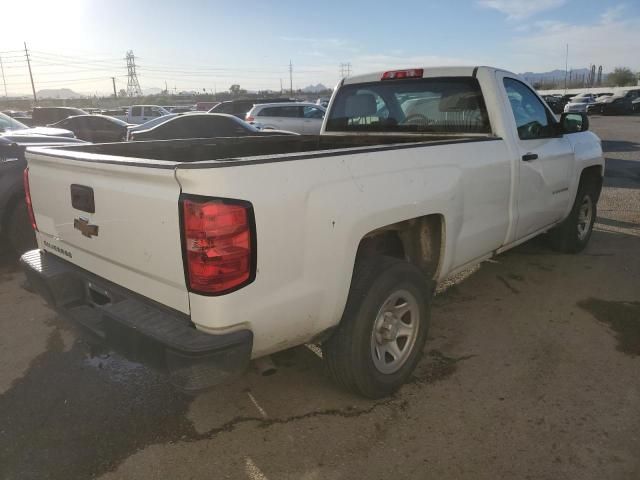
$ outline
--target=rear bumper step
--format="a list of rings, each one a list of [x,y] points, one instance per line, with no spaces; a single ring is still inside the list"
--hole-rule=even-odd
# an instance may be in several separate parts
[[[168,308],[123,288],[42,250],[32,250],[22,255],[20,262],[29,284],[39,294],[60,314],[82,325],[104,340],[106,344],[133,360],[168,371],[172,384],[185,391],[199,391],[220,383],[244,371],[249,365],[253,339],[252,331],[243,330],[221,335],[213,335],[197,331],[187,315]]]

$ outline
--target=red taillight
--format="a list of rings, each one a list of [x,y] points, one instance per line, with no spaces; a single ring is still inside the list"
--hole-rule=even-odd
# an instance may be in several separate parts
[[[215,295],[231,292],[253,281],[255,269],[255,247],[252,233],[253,215],[251,205],[246,202],[212,199],[202,200],[184,197],[181,201],[182,205],[183,235],[183,246],[186,263],[186,275],[190,290],[196,293]]]
[[[248,115],[246,115],[245,120],[247,122],[252,122],[256,119],[252,116]]]
[[[408,69],[406,70],[402,70],[390,71],[384,72],[381,79],[384,80],[402,79],[411,78],[423,78],[424,69]]]
[[[25,193],[25,199],[26,205],[32,228],[37,232],[37,227],[34,214],[31,197],[29,183],[29,169],[25,168],[23,175],[23,181]]]

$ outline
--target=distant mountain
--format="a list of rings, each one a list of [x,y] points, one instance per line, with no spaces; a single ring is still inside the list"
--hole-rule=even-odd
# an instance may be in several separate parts
[[[553,71],[539,73],[531,72],[527,72],[519,74],[523,77],[530,83],[538,83],[536,82],[548,83],[556,81],[563,81],[565,77],[565,70],[551,70]],[[587,77],[591,71],[587,68],[580,68],[578,69],[571,69],[570,71],[572,79],[581,78],[583,75]]]
[[[316,85],[310,85],[302,89],[302,92],[307,93],[315,93],[322,92],[328,90],[328,88],[322,84],[320,83]]]
[[[67,88],[61,88],[59,89],[45,89],[37,91],[37,97],[41,99],[76,99],[84,96]]]

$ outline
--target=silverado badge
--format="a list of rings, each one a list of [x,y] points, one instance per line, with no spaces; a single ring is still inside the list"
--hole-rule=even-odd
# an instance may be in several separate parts
[[[83,236],[90,238],[98,235],[99,227],[95,225],[90,224],[88,220],[81,217],[74,219],[74,228],[80,231]]]

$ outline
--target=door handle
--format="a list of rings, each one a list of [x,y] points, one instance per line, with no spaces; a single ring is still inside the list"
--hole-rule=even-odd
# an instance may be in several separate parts
[[[531,161],[537,159],[538,159],[538,154],[532,153],[527,153],[522,156],[522,160],[525,161]]]

